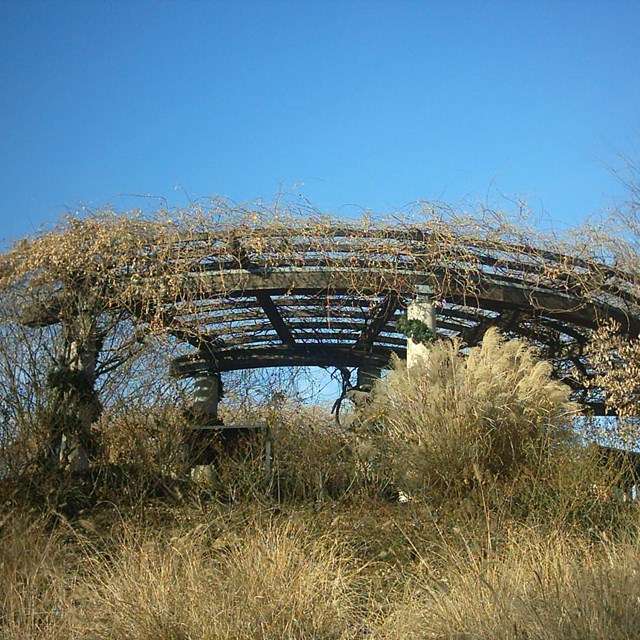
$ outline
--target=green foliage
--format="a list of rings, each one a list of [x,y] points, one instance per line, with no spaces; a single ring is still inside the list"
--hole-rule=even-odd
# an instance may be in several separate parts
[[[417,319],[408,319],[406,315],[398,320],[396,324],[397,330],[413,340],[417,343],[426,344],[432,343],[436,337],[426,323]]]

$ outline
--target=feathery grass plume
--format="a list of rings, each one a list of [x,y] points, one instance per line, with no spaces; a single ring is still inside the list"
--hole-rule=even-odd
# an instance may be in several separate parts
[[[521,466],[538,461],[542,452],[550,454],[554,445],[571,439],[569,426],[576,408],[569,400],[570,388],[551,378],[551,365],[536,358],[534,349],[520,340],[505,341],[495,328],[486,332],[481,346],[472,348],[465,354],[460,341],[440,342],[431,347],[428,365],[408,370],[401,361],[376,388],[373,399],[363,418],[363,425],[371,432],[378,432],[384,446],[394,454],[396,467],[405,474],[405,480],[425,484],[428,489],[458,489],[483,483],[490,478],[504,479],[513,476]]]

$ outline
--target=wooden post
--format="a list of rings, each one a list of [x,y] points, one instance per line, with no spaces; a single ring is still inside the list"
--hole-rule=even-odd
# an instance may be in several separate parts
[[[381,376],[381,367],[374,365],[364,364],[357,369],[357,382],[356,387],[349,390],[346,396],[357,408],[365,406],[370,401],[370,394],[377,381]]]

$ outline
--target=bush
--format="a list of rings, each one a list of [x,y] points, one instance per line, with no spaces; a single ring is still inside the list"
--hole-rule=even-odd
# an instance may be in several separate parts
[[[149,407],[117,407],[107,410],[95,426],[101,434],[104,457],[104,462],[136,469],[140,473],[152,476],[162,476],[181,472],[185,462],[182,448],[186,423],[182,408],[169,404],[156,403]]]
[[[554,446],[571,439],[570,423],[576,407],[569,401],[569,388],[551,378],[552,365],[537,359],[533,349],[520,340],[505,341],[494,328],[485,333],[482,346],[471,348],[465,356],[460,341],[441,341],[430,347],[428,364],[407,370],[403,363],[397,362],[395,368],[376,387],[373,398],[361,420],[360,429],[378,440],[380,449],[391,453],[395,470],[411,490],[420,487],[436,492],[462,489],[496,479],[502,480],[514,477],[523,466],[539,464],[542,459],[552,455]]]

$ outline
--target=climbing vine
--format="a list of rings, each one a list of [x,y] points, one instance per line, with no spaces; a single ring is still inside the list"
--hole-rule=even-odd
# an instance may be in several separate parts
[[[426,323],[418,319],[408,319],[406,315],[397,320],[396,325],[397,330],[413,340],[414,342],[422,344],[428,344],[434,341],[436,336]]]

